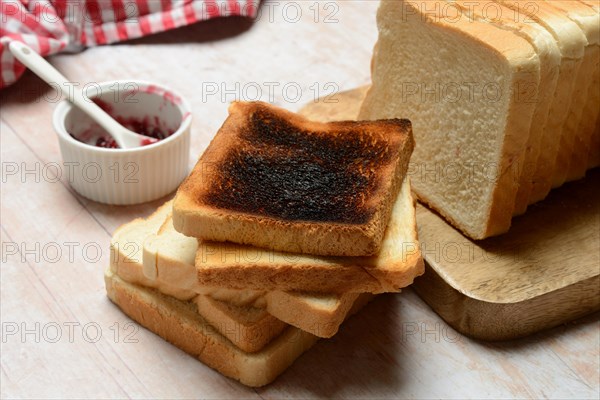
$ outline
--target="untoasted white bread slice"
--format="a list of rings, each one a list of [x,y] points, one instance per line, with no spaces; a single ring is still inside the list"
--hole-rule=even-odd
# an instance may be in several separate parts
[[[105,275],[106,290],[109,298],[126,314],[140,324],[224,375],[239,381],[245,385],[255,387],[263,386],[271,382],[317,341],[318,337],[293,327],[289,327],[260,351],[255,353],[247,353],[234,346],[228,339],[216,332],[212,326],[198,313],[195,304],[178,300],[152,289],[132,284],[121,279],[109,270]],[[371,298],[367,295],[362,295],[355,303],[350,313],[358,312]]]
[[[404,116],[413,122],[416,144],[409,173],[417,196],[470,237],[480,239],[506,232],[510,225],[519,184],[518,171],[523,161],[539,85],[539,58],[529,42],[516,34],[469,18],[462,13],[446,15],[454,10],[444,1],[404,1],[382,0],[377,16],[379,37],[372,65],[372,84],[361,109],[358,119],[374,119]]]
[[[582,94],[586,99],[585,104],[582,108],[580,120],[576,132],[576,140],[566,176],[566,182],[584,177],[589,163],[590,149],[594,146],[600,147],[600,143],[593,143],[594,132],[596,127],[596,123],[600,110],[600,67],[599,63],[600,55],[600,15],[590,7],[579,1],[553,0],[548,2],[554,7],[560,10],[580,27],[586,36],[588,43],[585,49],[584,60],[579,75],[582,76],[583,85],[580,89]]]
[[[415,277],[423,273],[423,263],[418,242],[415,220],[415,206],[411,193],[409,179],[405,178],[392,209],[392,215],[385,233],[380,253],[376,256],[364,257],[323,257],[277,252],[228,243],[200,241],[196,257],[197,279],[201,285],[241,289],[246,288],[260,290],[301,290],[328,293],[368,292],[373,293],[394,292],[412,283]]]
[[[203,307],[207,319],[239,347],[247,351],[255,351],[269,339],[281,326],[281,321],[292,325],[321,337],[330,337],[335,334],[359,294],[355,293],[327,294],[274,291],[239,290],[205,286],[198,283],[196,269],[193,263],[198,245],[197,239],[187,237],[174,230],[170,216],[173,201],[168,201],[146,219],[138,218],[120,227],[114,234],[111,240],[111,270],[128,282],[156,289],[163,293],[181,300],[197,298],[199,306]],[[268,325],[270,330],[260,331],[250,323],[260,319],[263,325]],[[242,316],[249,312],[254,315],[249,319]],[[226,306],[235,312],[223,312]],[[224,315],[231,318],[223,319]],[[145,275],[150,270],[150,276]]]
[[[516,197],[513,215],[522,215],[526,210],[532,187],[533,182],[542,179],[542,173],[547,174],[548,169],[558,150],[558,142],[559,132],[548,129],[547,123],[559,77],[561,54],[554,38],[547,30],[527,17],[525,13],[515,12],[492,0],[473,2],[466,0],[446,0],[454,6],[459,6],[463,12],[468,13],[471,18],[512,32],[528,41],[536,51],[540,61],[540,82],[537,102],[533,114],[528,141],[525,148],[525,157],[523,161],[523,165],[519,167],[520,172],[519,185]],[[535,176],[537,163],[545,165]]]
[[[186,235],[214,241],[226,241],[282,251],[297,253],[337,256],[370,256],[378,253],[391,210],[407,168],[414,144],[410,121],[395,119],[380,121],[348,121],[328,123],[315,122],[280,108],[261,102],[233,102],[229,108],[229,116],[199,160],[191,174],[180,187],[175,198],[173,216],[175,228]]]

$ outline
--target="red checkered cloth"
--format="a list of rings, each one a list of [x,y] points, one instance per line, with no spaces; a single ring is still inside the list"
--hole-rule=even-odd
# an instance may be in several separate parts
[[[240,16],[255,17],[259,0],[138,0],[134,1],[112,0],[0,0],[0,89],[15,82],[25,70],[24,66],[12,56],[6,44],[11,40],[19,40],[27,44],[44,57],[62,51],[76,52],[86,47],[107,44],[148,35],[216,17],[229,16]]]

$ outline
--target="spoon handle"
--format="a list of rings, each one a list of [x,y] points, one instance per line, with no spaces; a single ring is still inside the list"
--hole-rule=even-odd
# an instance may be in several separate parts
[[[9,48],[12,54],[21,62],[54,88],[60,91],[69,101],[82,110],[110,134],[121,148],[129,147],[123,141],[121,132],[125,129],[121,125],[102,109],[88,98],[84,96],[82,92],[68,81],[66,77],[57,70],[34,50],[25,44],[14,40],[9,43]]]

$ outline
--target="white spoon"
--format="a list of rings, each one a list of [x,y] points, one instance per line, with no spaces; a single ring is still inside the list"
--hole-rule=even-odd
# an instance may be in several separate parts
[[[84,97],[82,92],[70,84],[64,84],[70,81],[57,70],[42,57],[27,45],[17,41],[11,41],[9,47],[12,54],[37,75],[53,87],[57,85],[68,100],[84,112],[102,127],[115,140],[119,147],[124,149],[137,147],[156,141],[156,139],[141,135],[126,128],[119,123],[97,105],[88,98]]]

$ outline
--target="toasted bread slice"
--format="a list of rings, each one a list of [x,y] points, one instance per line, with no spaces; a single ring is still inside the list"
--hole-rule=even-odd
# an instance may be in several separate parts
[[[263,386],[271,382],[317,341],[318,337],[293,327],[288,327],[276,338],[260,351],[255,353],[244,352],[231,343],[227,338],[217,332],[197,310],[195,304],[170,297],[152,289],[128,283],[108,270],[105,275],[106,290],[109,298],[126,314],[140,324],[224,375],[239,381],[245,385],[255,387]],[[358,311],[372,298],[368,295],[362,295],[354,304],[349,315]]]
[[[369,292],[374,293],[393,292],[412,283],[415,277],[423,273],[423,264],[418,243],[415,219],[415,204],[411,195],[409,179],[407,177],[395,202],[380,252],[377,256],[363,257],[321,257],[271,251],[231,243],[200,241],[195,261],[197,272],[196,277],[200,285],[237,289],[274,290],[301,290],[325,293]]]
[[[335,294],[327,293],[288,292],[277,290],[270,291],[241,289],[231,289],[205,286],[199,282],[196,268],[194,264],[198,243],[196,239],[185,236],[174,229],[171,218],[167,217],[157,234],[149,235],[144,242],[144,254],[143,258],[145,278],[151,280],[156,287],[171,287],[184,288],[184,292],[193,292],[234,305],[264,309],[275,318],[321,337],[330,337],[335,334],[359,294],[351,292]],[[154,213],[149,219],[164,217],[163,213]],[[262,250],[249,248],[249,251],[262,252]],[[167,202],[163,207],[169,208],[171,203]]]
[[[201,294],[198,300],[209,297],[203,306],[220,304],[209,300],[214,299],[231,306],[237,306],[243,312],[261,309],[272,316],[269,324],[276,328],[279,320],[321,337],[330,337],[335,334],[359,294],[355,293],[332,294],[234,289],[204,286],[199,283],[194,261],[198,245],[197,239],[187,237],[174,230],[170,216],[173,202],[169,201],[162,206],[146,219],[138,218],[122,226],[115,232],[111,241],[111,270],[128,282],[158,290],[163,293],[181,300],[190,300]],[[235,336],[231,340],[241,348],[251,351],[261,344],[256,340],[248,340],[259,336],[248,331],[256,328],[245,329],[248,324],[238,323],[240,318],[226,321],[215,319],[224,312],[213,308],[213,312],[206,314],[206,318],[214,325]],[[233,325],[238,326],[234,329],[229,329]]]
[[[111,260],[110,267],[111,273],[118,275],[122,279],[130,283],[156,289],[166,295],[184,301],[193,301],[206,320],[221,334],[242,350],[248,352],[255,352],[260,350],[283,331],[287,325],[267,312],[264,308],[258,308],[250,304],[228,304],[205,295],[198,295],[192,291],[178,288],[177,286],[144,276],[141,260],[142,255],[140,238],[153,229],[157,229],[158,221],[165,216],[165,212],[170,211],[170,207],[160,207],[149,219],[137,219],[119,228],[115,233],[111,242]]]
[[[173,217],[175,228],[183,234],[208,240],[227,241],[287,252],[339,256],[365,256],[378,254],[393,204],[405,175],[414,144],[410,121],[397,119],[366,122],[351,121],[328,123],[312,122],[301,116],[262,102],[233,102],[229,109],[229,116],[177,193],[174,204]]]

